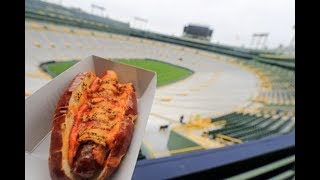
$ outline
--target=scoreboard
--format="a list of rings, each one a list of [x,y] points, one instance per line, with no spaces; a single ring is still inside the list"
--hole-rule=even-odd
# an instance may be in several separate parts
[[[208,27],[204,26],[194,25],[189,25],[184,27],[183,32],[184,36],[197,39],[210,40],[213,32],[213,30]]]

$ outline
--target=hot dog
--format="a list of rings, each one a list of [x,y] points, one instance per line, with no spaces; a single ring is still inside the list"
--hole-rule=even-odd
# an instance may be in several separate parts
[[[49,157],[49,167],[51,179],[105,179],[109,178],[119,165],[123,157],[127,151],[131,141],[134,128],[134,123],[137,118],[137,103],[134,86],[130,83],[122,84],[118,82],[117,74],[113,71],[107,71],[101,78],[96,76],[94,72],[87,72],[78,74],[66,89],[58,102],[53,119]]]

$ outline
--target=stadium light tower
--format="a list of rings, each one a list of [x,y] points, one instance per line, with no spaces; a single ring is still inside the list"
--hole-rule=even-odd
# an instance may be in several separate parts
[[[252,36],[250,47],[254,49],[255,48],[257,47],[260,42],[260,34],[256,33],[255,32]]]
[[[103,11],[104,13],[105,9],[104,7],[93,4],[91,4],[91,13],[93,14],[95,13],[93,13],[94,9],[100,10],[101,12],[101,16],[105,15],[104,14]]]
[[[293,47],[295,46],[295,31],[293,35],[293,36],[290,42],[290,45],[288,46]],[[293,30],[295,30],[295,24],[293,27]]]
[[[133,23],[135,27],[135,28],[139,28],[145,30],[146,30],[147,24],[148,24],[148,20],[144,18],[136,17],[134,17],[134,23]],[[139,27],[140,26],[142,27]]]
[[[259,49],[260,45],[260,43],[262,48],[265,47],[266,47],[266,42],[269,35],[269,33],[254,33],[252,36],[251,42],[250,45],[251,48]],[[255,47],[254,45],[255,43]]]
[[[295,25],[291,28],[293,28],[293,35],[290,41],[290,43],[287,49],[288,53],[291,54],[295,54]]]
[[[255,34],[253,34],[251,38],[251,41],[249,47],[252,48],[254,43],[255,38]]]
[[[258,49],[261,41],[262,35],[261,34],[257,34],[256,38],[257,36],[258,38],[257,43],[255,49]]]
[[[264,33],[262,34],[264,39],[263,38],[262,48],[266,48],[266,45],[267,39],[269,35],[269,33]]]

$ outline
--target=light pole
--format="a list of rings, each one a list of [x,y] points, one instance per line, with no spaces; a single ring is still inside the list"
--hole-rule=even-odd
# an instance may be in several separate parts
[[[293,35],[293,36],[290,42],[290,45],[288,46],[293,47],[295,46],[295,31]],[[293,27],[293,30],[295,30],[295,24]]]
[[[266,42],[269,35],[269,33],[254,33],[252,36],[251,42],[250,45],[251,48],[259,49],[260,45],[260,43],[262,48],[266,47]]]
[[[266,48],[266,45],[267,39],[269,35],[269,33],[264,33],[263,36],[264,36],[264,40],[262,44],[262,48]]]
[[[261,38],[264,37],[260,34],[257,34],[258,39],[257,42],[255,49],[258,49],[261,41]]]
[[[249,47],[252,48],[255,40],[255,34],[253,34],[251,40]]]
[[[100,10],[101,12],[101,13],[102,18],[104,16],[103,13],[105,10],[105,8],[104,7],[93,4],[91,4],[91,13],[93,14],[95,13],[93,13],[94,9]]]
[[[148,28],[146,28],[148,21],[147,19],[138,17],[134,17],[134,24],[135,28],[139,28],[139,26],[142,25],[140,28],[141,29],[145,30]]]

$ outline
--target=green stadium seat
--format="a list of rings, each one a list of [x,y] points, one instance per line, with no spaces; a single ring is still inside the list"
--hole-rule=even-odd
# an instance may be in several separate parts
[[[247,135],[250,134],[260,133],[266,131],[267,131],[268,128],[273,125],[278,121],[276,120],[272,120],[268,119],[263,122],[255,124],[244,130],[236,132],[227,135],[229,136],[243,140],[242,139],[242,137]]]
[[[220,133],[223,134],[227,135],[229,133],[240,131],[244,129],[249,129],[251,124],[255,124],[260,122],[264,120],[264,118],[262,117],[252,116],[248,116],[250,117],[242,117],[246,119],[244,119],[236,121],[228,122],[227,120],[226,128],[218,129],[220,130],[210,131],[209,133],[210,137],[214,138],[215,136],[216,135]]]
[[[227,119],[231,117],[235,116],[238,114],[235,112],[234,112],[227,114],[216,118],[212,118],[211,121],[212,122],[213,122],[223,119]]]

